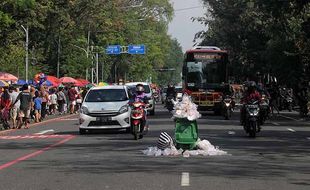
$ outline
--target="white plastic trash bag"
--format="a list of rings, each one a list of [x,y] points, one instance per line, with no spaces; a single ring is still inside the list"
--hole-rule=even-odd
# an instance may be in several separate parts
[[[200,113],[197,110],[197,105],[193,103],[190,97],[186,94],[184,94],[182,98],[182,101],[175,103],[174,108],[173,116],[176,118],[186,118],[191,121],[195,120],[201,117]]]

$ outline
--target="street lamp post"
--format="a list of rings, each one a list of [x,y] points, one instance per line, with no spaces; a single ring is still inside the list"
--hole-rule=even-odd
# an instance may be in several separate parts
[[[26,63],[25,68],[25,78],[27,82],[28,80],[28,59],[29,61],[28,54],[29,38],[29,30],[27,25],[26,29],[22,24],[21,26],[25,32],[26,36],[26,42],[25,46],[26,54],[25,63],[26,61],[25,65]]]

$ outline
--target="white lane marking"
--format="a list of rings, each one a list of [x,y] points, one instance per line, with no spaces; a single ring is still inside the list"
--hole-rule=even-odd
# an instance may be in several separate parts
[[[292,132],[296,132],[294,129],[288,128],[287,129],[287,130]]]
[[[190,186],[189,173],[187,172],[182,172],[181,182],[181,186]]]
[[[51,132],[55,132],[54,131],[53,129],[49,129],[49,130],[40,131],[40,132],[34,134],[36,135],[40,135]]]
[[[310,137],[307,137],[308,140],[310,140]]]
[[[233,131],[228,131],[229,136],[230,135],[234,135],[236,133]]]
[[[280,114],[279,116],[284,118],[289,119],[296,121],[300,121],[300,120],[287,116]]]
[[[273,125],[280,126],[280,124],[276,122],[272,122]]]
[[[74,119],[70,118],[68,119],[59,119],[62,121],[77,121],[79,119],[75,118],[72,118]]]

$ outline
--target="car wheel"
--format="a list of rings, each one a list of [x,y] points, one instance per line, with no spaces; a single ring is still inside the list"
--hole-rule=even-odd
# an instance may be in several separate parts
[[[82,135],[86,134],[86,130],[85,129],[81,129],[80,127],[79,132],[79,134]]]

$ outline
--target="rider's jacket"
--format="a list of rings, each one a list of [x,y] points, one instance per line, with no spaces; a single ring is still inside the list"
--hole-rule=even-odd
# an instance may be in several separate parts
[[[261,97],[260,93],[259,92],[255,90],[256,91],[250,92],[252,93],[247,93],[247,95],[242,98],[241,102],[244,104],[246,104],[250,102],[251,101],[256,100],[260,102],[262,98]]]
[[[137,93],[133,95],[133,101],[137,101],[135,102],[139,101],[144,102],[146,104],[148,104],[148,99],[146,94],[145,93],[139,94],[138,95]]]

